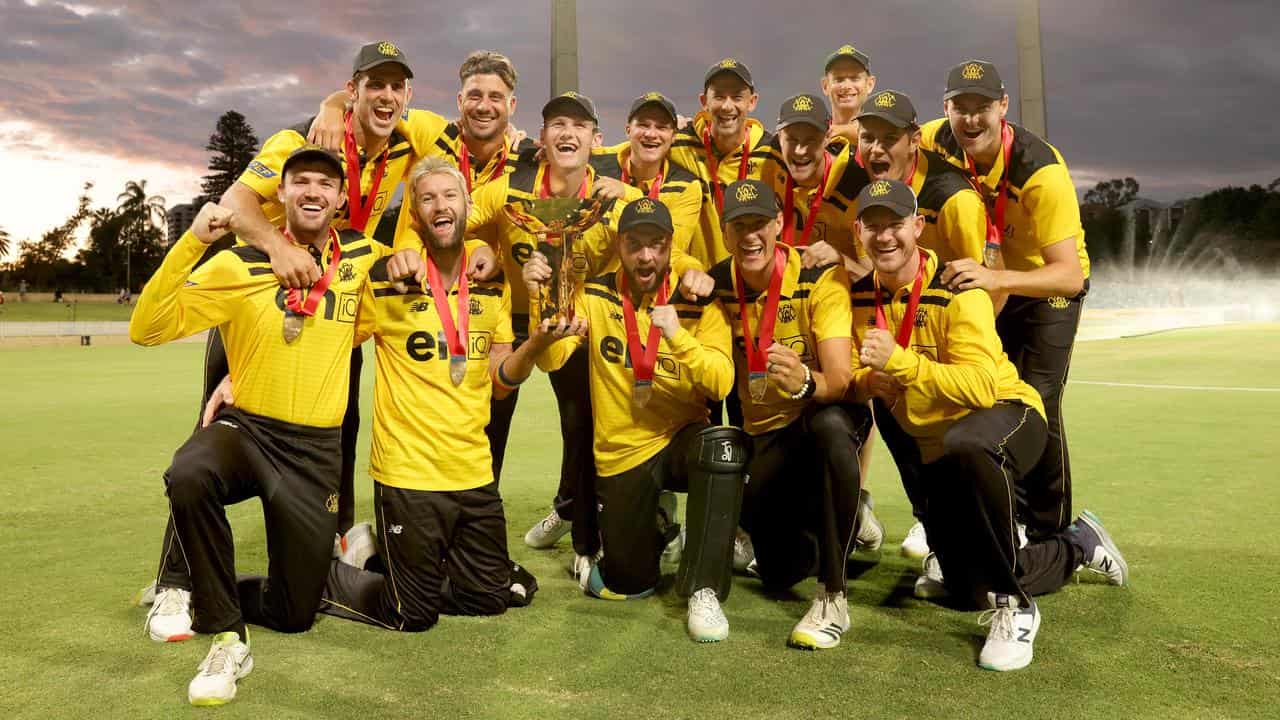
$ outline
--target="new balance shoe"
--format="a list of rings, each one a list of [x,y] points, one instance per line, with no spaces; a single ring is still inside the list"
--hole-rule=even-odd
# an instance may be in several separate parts
[[[868,490],[861,490],[858,509],[858,530],[855,540],[856,549],[865,552],[874,552],[880,549],[884,539],[884,527],[874,513],[874,502]]]
[[[921,522],[917,521],[911,527],[901,545],[901,554],[906,557],[914,559],[924,559],[930,552],[925,528]]]
[[[1033,602],[1027,607],[1021,607],[1019,596],[993,593],[988,593],[988,600],[993,608],[982,613],[979,623],[990,627],[986,641],[980,653],[979,664],[984,669],[996,671],[1011,671],[1027,667],[1033,659],[1033,645],[1041,620],[1037,605]]]
[[[1129,570],[1126,562],[1098,517],[1086,508],[1068,529],[1068,534],[1074,544],[1082,550],[1085,561],[1084,568],[1106,577],[1111,584],[1124,587],[1128,582]]]
[[[570,531],[571,523],[561,518],[554,508],[551,513],[534,525],[524,536],[524,542],[528,547],[536,549],[546,549],[555,545],[557,541]]]
[[[753,545],[750,536],[742,529],[738,528],[735,535],[734,542],[732,566],[734,571],[741,573],[747,572],[749,567],[753,565],[755,560],[755,554]]]
[[[345,547],[340,556],[341,562],[363,570],[366,562],[377,553],[376,541],[371,523],[367,522],[354,524],[345,534],[343,543]]]
[[[794,627],[788,639],[788,646],[808,650],[829,649],[837,646],[842,636],[851,626],[846,597],[844,593],[828,593],[824,588],[819,587],[810,608]]]
[[[228,703],[236,696],[237,681],[250,673],[253,667],[253,659],[248,645],[241,641],[237,633],[232,631],[220,633],[214,637],[211,648],[203,662],[199,665],[198,672],[189,685],[188,692],[189,702],[196,706],[214,706]]]
[[[577,580],[580,587],[585,593],[588,589],[589,581],[593,569],[595,565],[602,558],[603,552],[602,550],[593,556],[580,555],[575,553],[574,560],[570,570],[571,574]]]
[[[948,591],[945,585],[940,563],[935,553],[929,552],[922,564],[922,574],[916,579],[913,592],[915,597],[921,599],[939,599],[948,596]]]
[[[710,588],[702,588],[693,593],[688,602],[687,630],[690,636],[694,641],[701,643],[717,642],[726,639],[729,633],[729,624],[720,606],[716,592]]]
[[[190,592],[186,589],[162,587],[155,593],[154,602],[146,617],[145,628],[150,638],[157,642],[177,642],[187,640],[194,636],[190,606]]]

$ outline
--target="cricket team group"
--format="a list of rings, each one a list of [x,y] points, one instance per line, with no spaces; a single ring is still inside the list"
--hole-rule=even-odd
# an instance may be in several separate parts
[[[626,142],[606,146],[593,101],[570,91],[545,102],[536,140],[513,128],[518,73],[505,55],[477,50],[461,63],[455,120],[410,106],[414,74],[403,50],[388,41],[361,47],[345,88],[324,99],[314,119],[272,135],[232,188],[203,208],[146,285],[129,324],[132,341],[152,346],[208,330],[202,418],[163,476],[170,510],[156,583],[143,591],[148,636],[161,642],[212,634],[213,645],[187,690],[193,705],[226,704],[253,666],[248,624],[301,633],[320,612],[395,631],[427,631],[443,615],[495,615],[533,602],[538,582],[510,556],[499,480],[520,386],[536,371],[548,374],[564,441],[553,510],[524,535],[529,548],[549,548],[570,534],[574,575],[586,595],[612,601],[642,599],[659,589],[663,562],[679,563],[672,590],[688,600],[687,633],[698,643],[727,639],[733,579],[772,590],[796,587],[813,602],[786,635],[788,646],[833,649],[852,628],[846,566],[855,549],[877,551],[885,537],[868,489],[869,447],[877,430],[892,457],[915,517],[901,551],[921,562],[914,594],[981,611],[989,630],[977,664],[998,672],[1028,666],[1041,618],[1035,596],[1057,590],[1081,568],[1126,585],[1128,566],[1098,518],[1087,510],[1073,518],[1070,467],[1061,400],[1090,270],[1075,190],[1061,154],[1040,136],[1005,120],[1010,101],[996,66],[978,59],[959,63],[946,74],[942,119],[921,123],[912,97],[878,85],[869,56],[848,44],[814,61],[820,89],[785,99],[770,130],[756,117],[758,94],[748,65],[730,57],[709,66],[691,119],[658,91],[637,96],[627,113]],[[374,522],[355,523],[353,500],[363,342],[375,345],[370,452]],[[269,560],[266,577],[237,575],[226,506],[252,498],[262,502]],[[601,217],[572,241],[530,234],[511,208],[558,198],[596,209]],[[578,291],[560,312],[548,313],[541,299],[569,273]],[[400,183],[404,198],[394,233],[374,233]]]

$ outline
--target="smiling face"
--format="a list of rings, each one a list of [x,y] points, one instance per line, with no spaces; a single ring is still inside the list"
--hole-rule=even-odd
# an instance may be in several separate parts
[[[842,58],[831,63],[820,84],[831,105],[834,113],[856,114],[867,98],[874,90],[876,80],[861,63],[850,58]]]
[[[329,163],[313,160],[300,160],[291,166],[277,189],[277,197],[285,208],[287,227],[296,234],[315,235],[326,230],[345,201],[342,178]]]
[[[919,147],[921,135],[919,128],[900,128],[881,118],[868,116],[861,119],[859,123],[859,138],[858,151],[872,180],[894,179],[909,182],[904,176],[911,166]]]
[[[924,218],[917,213],[904,217],[885,207],[872,207],[859,216],[859,240],[869,257],[876,271],[886,280],[892,280],[903,274],[904,270],[914,273],[916,266],[907,264],[916,258],[917,241],[924,228]]]
[[[738,139],[745,128],[750,113],[754,112],[758,103],[758,95],[739,77],[729,72],[723,72],[712,77],[700,98],[702,109],[711,116],[710,132],[714,138]]]
[[[347,90],[352,102],[353,119],[364,127],[367,132],[384,139],[389,137],[410,99],[412,94],[404,67],[397,63],[388,62],[358,74],[347,83]]]
[[[795,183],[803,187],[814,187],[820,182],[823,169],[824,147],[826,138],[825,132],[806,122],[797,122],[783,128],[779,133],[779,140],[784,161],[788,171]]]
[[[488,73],[471,75],[464,81],[457,98],[461,129],[467,137],[480,141],[488,141],[505,133],[516,107],[516,99],[513,89],[497,74]]]
[[[627,277],[628,283],[631,288],[643,294],[647,294],[655,292],[669,272],[671,236],[658,227],[651,225],[640,225],[620,234],[618,251],[620,263]]]
[[[724,234],[726,245],[736,263],[744,274],[758,274],[768,270],[773,259],[778,235],[782,222],[781,214],[772,216],[756,215],[747,215],[738,217],[725,223]]]
[[[451,172],[430,172],[418,177],[412,188],[412,217],[415,229],[431,250],[449,250],[460,246],[463,241],[469,207],[469,201],[465,189]]]
[[[1001,143],[1001,122],[1007,114],[1009,103],[1007,94],[997,101],[978,94],[966,93],[944,101],[944,109],[951,128],[961,147],[969,156],[986,158],[993,157],[999,151]]]
[[[630,143],[632,157],[646,164],[654,164],[666,159],[674,139],[675,126],[670,116],[660,106],[648,105],[639,109],[627,124],[626,133]]]
[[[598,134],[596,123],[584,114],[570,107],[564,107],[544,119],[544,123],[540,133],[540,138],[545,157],[551,166],[564,171],[576,170],[586,166]]]

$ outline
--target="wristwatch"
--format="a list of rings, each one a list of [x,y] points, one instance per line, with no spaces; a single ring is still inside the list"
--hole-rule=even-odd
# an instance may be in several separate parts
[[[813,378],[809,365],[805,364],[801,366],[804,368],[805,380],[800,390],[793,394],[789,395],[789,398],[796,401],[809,399],[816,393],[816,384]]]

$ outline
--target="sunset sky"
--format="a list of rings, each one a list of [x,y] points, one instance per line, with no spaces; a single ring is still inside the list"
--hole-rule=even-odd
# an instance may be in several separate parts
[[[0,225],[17,241],[38,236],[71,214],[82,182],[94,181],[96,202],[113,205],[126,180],[143,179],[172,206],[195,195],[208,156],[203,148],[218,116],[229,108],[245,113],[261,139],[312,114],[322,97],[346,82],[355,50],[365,42],[388,39],[403,47],[415,70],[413,106],[454,115],[458,63],[473,48],[495,49],[510,55],[520,71],[518,126],[535,133],[539,107],[549,93],[549,1],[244,3],[187,1],[94,3],[0,0]],[[1271,127],[1280,79],[1280,4],[1270,0],[1213,3],[1145,0],[1125,3],[1082,0],[1041,3],[1050,140],[1063,152],[1078,186],[1129,174],[1141,181],[1142,195],[1167,202],[1228,184],[1268,183],[1280,175],[1280,148]],[[695,111],[702,75],[709,64],[731,54],[751,66],[762,98],[756,115],[771,128],[781,99],[816,88],[825,54],[848,42],[869,53],[879,86],[911,94],[924,119],[938,115],[947,67],[972,56],[990,59],[1001,69],[1016,107],[1017,89],[1014,0],[914,0],[894,2],[695,2],[691,0],[582,0],[578,3],[580,90],[596,99],[608,141],[620,141],[629,100],[650,88],[668,93],[686,115]]]

